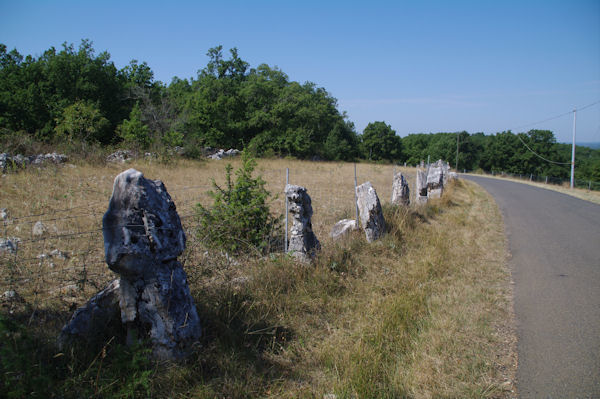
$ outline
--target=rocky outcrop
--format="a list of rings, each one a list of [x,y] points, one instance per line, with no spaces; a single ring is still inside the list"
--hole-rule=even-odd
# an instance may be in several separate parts
[[[187,282],[187,277],[177,258],[184,250],[186,240],[175,205],[162,182],[145,179],[141,173],[131,168],[116,177],[108,209],[103,218],[103,231],[106,262],[109,268],[121,276],[90,300],[84,307],[76,311],[71,320],[63,329],[59,342],[63,346],[75,340],[84,339],[97,327],[95,320],[101,324],[115,315],[112,308],[116,308],[116,313],[127,330],[128,343],[136,336],[150,339],[155,357],[161,359],[175,359],[183,357],[194,342],[199,338],[201,331],[199,320]]]
[[[106,161],[110,163],[120,163],[122,164],[131,161],[134,157],[134,155],[132,151],[128,150],[119,150],[107,156]]]
[[[385,222],[380,202],[375,189],[369,181],[355,188],[356,189],[357,201],[361,224],[366,236],[367,241],[371,242],[381,237],[385,231]]]
[[[20,154],[12,156],[8,153],[4,153],[0,154],[0,172],[5,173],[11,169],[18,169],[25,168],[30,165],[39,166],[50,163],[55,164],[61,164],[67,162],[69,158],[65,155],[54,152],[52,153],[34,155],[27,157]]]
[[[54,152],[54,153],[41,154],[29,157],[30,163],[33,165],[42,165],[46,163],[60,164],[68,161],[68,157],[65,155]]]
[[[394,174],[393,184],[392,189],[392,198],[391,200],[392,204],[399,205],[408,206],[410,203],[410,192],[407,181],[400,171]]]
[[[207,158],[215,160],[220,160],[224,158],[239,156],[242,152],[236,149],[230,149],[226,151],[222,149],[214,149],[209,147],[205,147],[204,152],[207,154]]]
[[[285,188],[285,195],[289,205],[289,211],[292,215],[293,219],[289,239],[288,251],[293,256],[303,261],[307,261],[313,258],[320,248],[320,244],[312,229],[311,219],[313,212],[311,203],[311,199],[307,192],[306,188],[300,186],[287,184]]]

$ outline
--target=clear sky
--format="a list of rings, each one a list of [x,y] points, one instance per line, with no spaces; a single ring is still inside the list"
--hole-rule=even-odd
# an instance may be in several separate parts
[[[134,1],[0,0],[0,42],[23,53],[38,56],[51,46],[59,48],[63,42],[78,44],[82,38],[91,39],[97,52],[107,50],[117,67],[121,68],[133,59],[147,62],[158,80],[169,83],[174,76],[182,78],[194,77],[207,63],[206,50],[220,44],[226,49],[238,47],[240,57],[255,67],[262,63],[278,67],[293,80],[315,82],[337,98],[340,111],[346,111],[360,133],[369,122],[384,120],[402,136],[412,133],[467,130],[489,134],[504,130],[523,131],[533,128],[552,130],[560,142],[571,142],[573,118],[571,114],[534,126],[520,127],[600,101],[600,0],[406,1],[284,1]],[[577,142],[600,141],[600,103],[577,113]]]

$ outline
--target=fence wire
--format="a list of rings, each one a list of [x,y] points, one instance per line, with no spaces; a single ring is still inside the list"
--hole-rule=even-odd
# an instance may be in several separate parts
[[[90,202],[84,205],[47,210],[30,214],[11,216],[0,222],[0,236],[5,244],[8,239],[16,246],[13,252],[7,247],[0,247],[0,298],[6,297],[5,293],[12,290],[33,303],[39,305],[58,301],[64,304],[81,304],[117,276],[105,264],[102,219],[110,198],[103,200]],[[290,183],[306,187],[312,199],[313,212],[313,228],[322,232],[332,228],[331,222],[346,217],[354,218],[354,172],[352,164],[341,166],[332,163],[331,168],[323,168],[318,175],[290,167]],[[195,236],[200,224],[195,209],[198,202],[207,207],[210,198],[206,193],[214,190],[212,183],[166,188],[175,204],[187,238],[187,249],[179,260],[190,268],[198,258],[198,251],[203,251],[202,242]],[[358,185],[368,180],[376,186],[380,201],[385,202],[390,198],[393,176],[391,167],[385,168],[380,165],[358,164]],[[270,205],[273,213],[283,215],[285,207],[284,189],[286,181],[286,168],[265,170],[259,169],[253,174],[262,176],[274,197]],[[34,235],[33,228],[38,221],[42,223],[46,230],[42,235]],[[143,227],[143,224],[130,224],[125,227]],[[111,228],[126,226],[107,226]]]

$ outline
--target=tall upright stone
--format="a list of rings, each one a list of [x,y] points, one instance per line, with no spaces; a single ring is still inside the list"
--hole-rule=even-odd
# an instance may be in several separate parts
[[[435,163],[430,165],[427,175],[427,194],[429,198],[440,198],[443,192],[444,182],[445,169],[443,161],[440,160]]]
[[[357,199],[361,224],[366,236],[367,241],[371,242],[381,237],[385,231],[385,222],[380,202],[375,189],[369,181],[355,188],[356,189]]]
[[[400,171],[394,174],[393,184],[392,189],[392,198],[391,200],[392,204],[407,206],[410,204],[410,192],[408,184],[405,178]]]
[[[292,226],[290,232],[288,251],[293,256],[303,261],[308,261],[313,258],[318,250],[320,250],[320,244],[312,229],[311,219],[313,212],[311,203],[311,199],[307,192],[306,188],[300,186],[287,184],[285,188],[285,193],[289,206],[289,210],[293,217]]]
[[[421,169],[416,169],[416,204],[423,204],[427,203],[428,198],[427,187],[427,175],[425,171]]]
[[[59,342],[64,345],[76,340],[84,340],[97,329],[112,322],[111,318],[120,314],[120,321],[126,326],[128,344],[136,337],[149,339],[152,345],[153,355],[160,359],[177,359],[183,357],[191,346],[200,337],[201,331],[198,314],[187,284],[187,276],[177,258],[184,251],[186,238],[175,206],[162,181],[145,179],[141,172],[130,169],[116,176],[108,209],[103,218],[103,228],[105,255],[108,267],[119,275],[118,279],[110,283],[107,288],[96,295],[83,307],[77,310],[70,321],[63,329]]]
[[[432,164],[431,167],[436,168],[438,168],[438,170],[441,170],[442,176],[442,184],[443,186],[447,185],[449,174],[450,169],[449,164],[440,159],[439,160]]]

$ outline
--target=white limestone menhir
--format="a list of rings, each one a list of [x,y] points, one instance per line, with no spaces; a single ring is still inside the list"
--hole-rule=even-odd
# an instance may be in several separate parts
[[[163,183],[158,180],[148,180],[138,171],[130,169],[116,176],[108,209],[103,218],[103,230],[106,261],[110,269],[119,274],[119,278],[112,282],[75,313],[61,333],[58,343],[63,346],[78,340],[85,340],[104,324],[110,323],[112,318],[120,315],[121,322],[127,327],[127,342],[132,342],[134,336],[150,339],[154,357],[161,359],[177,359],[185,356],[190,347],[200,337],[201,329],[195,305],[189,291],[186,274],[176,258],[184,251],[186,239],[176,208]]]
[[[366,236],[367,241],[370,242],[377,240],[385,233],[385,222],[380,202],[375,189],[369,181],[356,187],[357,201],[361,224]]]
[[[287,184],[285,188],[285,193],[289,206],[289,211],[292,215],[293,219],[289,238],[288,251],[293,256],[303,261],[308,261],[312,259],[320,248],[320,243],[312,229],[311,219],[313,212],[311,203],[311,199],[307,192],[306,188],[300,186]]]

